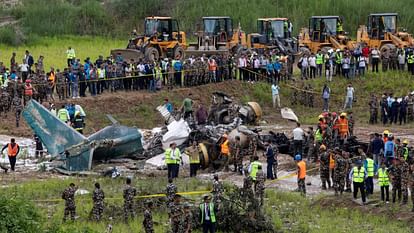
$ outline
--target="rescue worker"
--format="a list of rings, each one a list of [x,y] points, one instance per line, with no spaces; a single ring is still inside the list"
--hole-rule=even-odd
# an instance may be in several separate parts
[[[200,204],[199,207],[200,224],[201,224],[203,229],[203,233],[215,233],[216,217],[216,209],[214,205],[214,203],[210,202],[211,197],[208,195],[204,195],[203,200],[204,198],[204,203]]]
[[[70,183],[69,187],[65,189],[63,193],[62,194],[62,198],[65,202],[64,214],[63,221],[65,222],[70,213],[71,219],[73,222],[75,219],[76,213],[75,194],[77,188],[74,183]]]
[[[259,171],[259,167],[262,167],[262,165],[259,161],[259,160],[258,156],[254,156],[254,160],[250,165],[248,169],[249,176],[250,176],[254,184],[254,189],[256,192],[256,181],[257,175]]]
[[[267,165],[267,179],[271,179],[271,180],[275,179],[274,175],[273,166],[274,162],[275,164],[275,158],[273,148],[269,139],[265,144],[266,150],[265,148],[264,156],[266,157]]]
[[[153,203],[150,199],[150,201],[148,201],[146,207],[144,211],[144,214],[143,227],[145,231],[145,233],[154,233],[153,221],[152,212],[153,207]]]
[[[62,108],[58,110],[57,115],[58,118],[62,121],[66,123],[68,123],[70,119],[70,116],[68,111],[65,106],[66,105],[62,105]]]
[[[104,200],[105,196],[104,193],[101,188],[99,183],[95,183],[95,189],[92,196],[93,202],[92,216],[95,221],[99,221],[101,220],[104,209]]]
[[[341,145],[343,144],[345,139],[349,136],[349,129],[348,120],[346,118],[346,113],[341,113],[340,116],[341,117],[337,120],[339,128],[339,132]]]
[[[165,151],[165,162],[167,166],[168,174],[168,178],[174,178],[178,177],[179,165],[179,164],[181,160],[181,154],[180,150],[176,147],[176,143],[171,143],[169,148]]]
[[[193,140],[192,145],[186,149],[186,153],[189,157],[190,161],[190,177],[196,177],[197,175],[197,171],[200,166],[200,157],[199,152],[200,154],[200,149],[198,145],[197,141]]]
[[[80,116],[80,112],[78,110],[75,114],[75,116],[73,120],[72,125],[75,130],[81,134],[83,134],[84,124],[84,118]]]
[[[4,146],[1,151],[1,154],[3,154],[3,152],[7,147],[7,152],[9,161],[10,163],[11,171],[15,171],[16,158],[20,151],[20,148],[18,144],[16,143],[14,138],[11,138],[9,143]],[[7,171],[8,170],[3,168],[3,171],[4,169],[6,173]]]
[[[384,202],[389,203],[389,177],[388,170],[385,165],[385,163],[382,163],[380,168],[378,169],[377,173],[378,177],[378,181],[381,191],[381,200]]]
[[[34,89],[31,83],[31,81],[32,80],[28,79],[25,81],[24,90],[24,105],[26,105],[26,103],[32,99],[34,93]]]
[[[414,192],[414,164],[411,164],[410,167],[410,184],[411,200],[413,205],[412,210],[413,213],[414,211],[414,194],[413,196]]]
[[[182,222],[182,217],[184,213],[183,210],[181,202],[181,195],[177,194],[174,197],[174,201],[171,207],[170,219],[171,231],[173,233],[179,233],[181,232]]]
[[[396,201],[397,196],[398,198],[398,203],[401,199],[402,194],[401,191],[401,175],[400,160],[396,159],[394,159],[392,164],[388,169],[388,170],[392,184],[392,202],[395,203]]]
[[[335,153],[338,148],[335,148],[334,152],[333,150],[329,151],[329,165],[330,175],[330,179],[332,179],[332,184],[334,181],[334,176],[335,172],[334,174],[335,164]]]
[[[317,74],[320,78],[322,75],[323,66],[324,62],[324,56],[321,51],[322,50],[318,50],[316,56],[317,73]]]
[[[322,144],[319,149],[320,151],[320,175],[322,186],[322,190],[326,190],[327,188],[326,183],[328,184],[328,188],[331,188],[331,184],[329,174],[329,164],[330,160],[329,158],[329,154],[326,149],[326,146]]]
[[[373,180],[374,175],[377,171],[377,165],[371,157],[372,157],[372,155],[368,155],[364,162],[364,169],[366,170],[367,174],[366,181],[365,179],[366,195],[367,197],[373,194],[374,187]]]
[[[258,166],[258,171],[256,176],[255,189],[255,197],[256,197],[258,201],[260,206],[263,206],[264,201],[265,185],[265,177],[263,172],[262,171],[262,166]]]
[[[401,157],[398,159],[400,162],[401,181],[402,205],[403,203],[403,205],[407,204],[408,200],[408,184],[410,180],[410,166],[407,161],[403,160],[405,159]]]
[[[212,191],[213,197],[213,202],[219,209],[219,207],[221,203],[222,198],[224,190],[223,185],[219,180],[219,178],[217,174],[214,175],[213,183],[213,187]]]
[[[335,195],[342,194],[344,190],[345,185],[346,169],[347,163],[343,155],[344,155],[344,151],[343,150],[342,154],[338,153],[336,154],[335,159],[334,177],[334,181]]]
[[[311,161],[316,162],[318,158],[317,152],[315,146],[315,139],[313,129],[313,127],[309,127],[308,130],[307,134],[306,141],[308,148],[308,153],[307,157],[308,161]]]
[[[306,188],[305,184],[306,172],[306,163],[302,160],[302,156],[300,154],[296,154],[294,158],[297,164],[297,175],[298,191],[301,192],[302,195],[306,195]]]
[[[226,134],[225,133],[222,137],[222,141],[223,141],[220,145],[220,154],[221,160],[222,158],[224,162],[223,165],[223,170],[226,172],[228,172],[229,168],[228,166],[229,162],[229,153],[230,155],[229,144],[228,135]]]
[[[182,226],[181,228],[183,233],[190,233],[192,232],[193,216],[192,212],[190,208],[191,207],[190,204],[186,203],[184,205],[184,215],[182,221]]]
[[[242,176],[243,172],[243,156],[242,152],[241,141],[239,136],[236,136],[235,138],[234,151],[235,151],[233,160],[234,162],[234,172],[236,172],[238,171]]]
[[[411,159],[409,155],[410,153],[410,151],[408,147],[409,142],[408,139],[405,139],[403,142],[403,146],[401,147],[402,151],[402,154],[401,154],[404,160],[408,162]]]
[[[177,192],[177,188],[175,184],[173,183],[173,179],[169,177],[168,182],[166,189],[166,203],[168,210],[168,214],[170,214],[172,208],[171,208],[173,204],[174,198]]]
[[[73,61],[76,57],[75,50],[69,46],[67,52],[66,50],[67,60],[67,66],[70,67]]]
[[[132,181],[131,178],[128,177],[126,180],[126,185],[123,191],[124,205],[123,211],[124,213],[124,221],[127,222],[130,215],[133,219],[135,217],[134,202],[134,198],[137,194],[136,188],[135,188],[131,185]]]
[[[356,164],[352,170],[349,175],[351,180],[353,180],[353,197],[355,201],[357,199],[358,191],[358,190],[361,192],[362,202],[364,205],[366,202],[365,192],[364,181],[367,173],[363,166],[362,168],[362,163],[361,161],[357,161]]]

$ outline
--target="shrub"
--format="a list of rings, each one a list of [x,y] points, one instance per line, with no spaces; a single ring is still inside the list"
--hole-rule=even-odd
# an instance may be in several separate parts
[[[19,199],[7,198],[3,196],[0,196],[0,232],[15,233],[36,233],[41,232],[42,224],[42,219],[37,209],[28,201],[23,199]]]

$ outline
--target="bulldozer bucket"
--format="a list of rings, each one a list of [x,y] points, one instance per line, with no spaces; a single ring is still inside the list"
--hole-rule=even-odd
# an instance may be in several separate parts
[[[132,59],[135,61],[139,60],[144,58],[144,54],[141,51],[133,49],[113,49],[115,50],[111,50],[111,55],[115,58],[119,55],[121,55],[124,61],[129,61]]]

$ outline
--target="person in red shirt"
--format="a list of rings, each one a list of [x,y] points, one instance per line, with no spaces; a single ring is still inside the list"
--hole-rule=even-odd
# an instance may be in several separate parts
[[[370,52],[370,51],[369,47],[365,45],[363,49],[362,50],[362,55],[366,58],[366,62],[368,65],[369,58],[368,60]]]

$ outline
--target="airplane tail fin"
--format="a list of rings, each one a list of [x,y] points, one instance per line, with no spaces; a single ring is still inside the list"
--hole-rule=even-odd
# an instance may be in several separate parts
[[[82,135],[52,114],[52,113],[40,104],[34,100],[30,100],[27,104],[23,111],[23,117],[34,132],[41,140],[46,147],[49,153],[53,156],[57,156],[65,152],[65,148],[73,146],[84,143],[87,139]]]

